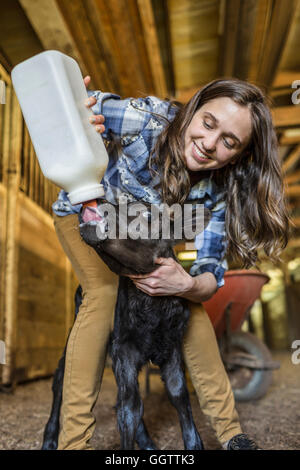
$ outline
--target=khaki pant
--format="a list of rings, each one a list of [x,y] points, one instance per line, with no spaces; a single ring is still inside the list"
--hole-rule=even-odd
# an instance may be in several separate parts
[[[69,337],[67,347],[61,416],[61,431],[59,437],[58,450],[90,449],[89,441],[93,434],[96,425],[93,411],[99,392],[104,368],[107,346],[110,332],[113,326],[114,310],[118,287],[118,278],[80,237],[77,214],[60,217],[54,215],[54,222],[57,235],[66,254],[70,260],[83,290],[83,301]],[[208,417],[221,444],[241,432],[230,383],[221,360],[213,328],[203,306],[189,302],[191,315],[183,346],[184,359],[197,394],[202,412]]]

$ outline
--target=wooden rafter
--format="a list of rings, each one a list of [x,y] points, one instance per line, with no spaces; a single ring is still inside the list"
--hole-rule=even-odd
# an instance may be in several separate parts
[[[283,161],[282,168],[283,172],[288,172],[296,165],[300,158],[300,145],[298,145],[290,154],[284,162]]]
[[[286,127],[299,126],[300,124],[300,105],[292,105],[290,106],[285,106],[273,108],[272,112],[275,126],[279,128],[280,127]]]
[[[46,50],[55,49],[70,55],[78,61],[84,74],[87,72],[83,56],[81,55],[69,30],[62,14],[55,0],[19,0],[20,3],[26,15],[37,35],[40,41]]]
[[[280,0],[262,0],[258,5],[259,10],[264,10],[263,22],[265,26],[262,30],[260,43],[257,44],[258,52],[258,61],[252,61],[252,72],[249,76],[250,79],[254,79],[257,83],[262,84],[267,87],[270,87],[274,79],[274,76],[278,67],[290,29],[295,12],[296,4],[294,0],[287,2],[283,2]]]
[[[296,228],[300,228],[300,217],[292,217],[292,221]]]
[[[291,186],[288,186],[286,189],[286,194],[289,196],[295,197],[300,196],[300,185],[295,185]]]
[[[284,178],[285,183],[288,184],[292,184],[298,182],[300,182],[300,170],[298,170],[293,173],[289,174],[291,175],[286,175]]]
[[[292,83],[296,80],[300,80],[300,73],[295,71],[279,71],[276,75],[272,85],[273,88],[289,87],[290,88]]]
[[[163,68],[161,55],[160,51],[154,16],[151,1],[149,0],[137,0],[140,16],[142,21],[146,44],[149,60],[151,67],[155,90],[155,93],[162,98],[166,97],[168,93],[165,76]]]
[[[239,29],[239,25],[241,5],[242,4],[241,0],[227,0],[224,15],[224,26],[223,33],[221,41],[220,62],[219,67],[220,74],[224,76],[233,76],[235,71],[236,55],[236,51],[238,46],[237,42]]]

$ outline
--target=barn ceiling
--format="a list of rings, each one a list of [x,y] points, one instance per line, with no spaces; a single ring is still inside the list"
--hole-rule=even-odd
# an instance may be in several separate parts
[[[8,71],[17,63],[45,49],[57,49],[73,57],[78,61],[83,73],[91,75],[93,88],[116,92],[122,96],[143,96],[152,94],[184,101],[188,100],[200,86],[220,76],[235,77],[251,81],[266,90],[273,102],[273,113],[280,143],[280,151],[292,216],[296,226],[291,246],[300,247],[300,106],[292,103],[293,82],[298,79],[300,88],[300,0],[160,0],[79,0],[1,0],[0,29],[0,61]]]

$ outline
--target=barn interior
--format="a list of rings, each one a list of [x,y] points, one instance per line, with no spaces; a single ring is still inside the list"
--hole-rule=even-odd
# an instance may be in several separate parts
[[[297,382],[291,380],[289,402],[296,406],[295,391],[299,385],[300,356],[292,362],[292,354],[300,344],[300,26],[300,0],[111,0],[105,3],[99,0],[0,0],[0,7],[0,261],[0,338],[6,346],[6,363],[0,366],[0,387],[3,392],[22,393],[20,387],[38,379],[48,379],[38,384],[39,393],[45,393],[63,350],[74,319],[74,295],[78,282],[69,261],[59,243],[53,226],[52,207],[59,189],[42,175],[11,81],[11,71],[15,65],[45,50],[57,50],[74,58],[78,63],[83,75],[91,75],[90,89],[114,92],[122,97],[142,97],[153,95],[186,103],[200,87],[219,77],[234,77],[251,82],[262,88],[270,99],[291,222],[290,241],[276,265],[265,258],[257,267],[270,277],[240,328],[258,337]],[[194,243],[185,243],[175,247],[179,262],[188,270],[196,256]],[[293,431],[292,444],[283,439],[281,448],[300,448],[300,434]],[[6,439],[0,448],[22,448],[22,444]],[[280,390],[285,379],[282,370],[274,370]],[[99,448],[110,448],[102,432],[98,436]],[[248,405],[249,415],[258,406],[256,401]],[[4,393],[0,397],[0,401],[13,399]],[[115,387],[112,381],[105,392],[110,401],[109,387]],[[240,269],[239,265],[231,264],[230,270]],[[103,406],[99,412],[99,422],[105,410]],[[109,361],[107,377],[112,380]],[[40,447],[40,440],[30,448]],[[247,415],[241,407],[241,417]],[[150,380],[157,383],[153,373]],[[51,401],[50,389],[46,399]]]

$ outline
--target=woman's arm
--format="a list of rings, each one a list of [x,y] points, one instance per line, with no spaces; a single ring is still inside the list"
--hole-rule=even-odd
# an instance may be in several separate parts
[[[197,303],[209,300],[212,296],[218,289],[217,282],[215,276],[211,272],[207,272],[194,277],[190,276],[193,282],[192,281],[191,287],[181,296],[193,302]]]
[[[194,277],[188,274],[178,262],[172,258],[159,258],[154,261],[160,265],[156,270],[149,274],[145,275],[128,275],[139,289],[152,296],[173,295],[183,297],[196,303],[208,300],[217,290],[217,282],[215,276],[209,272],[203,273]]]
[[[162,123],[167,123],[169,118],[174,117],[174,109],[170,107],[170,103],[153,96],[149,96],[145,98],[131,98],[121,99],[119,95],[100,91],[88,91],[89,98],[86,101],[86,106],[92,109],[94,116],[91,122],[95,127],[96,131],[101,134],[105,140],[119,139],[122,146],[126,146],[134,140],[142,135],[148,148],[149,152],[157,136],[163,129]],[[88,76],[83,79],[87,88],[90,82],[90,77]]]

